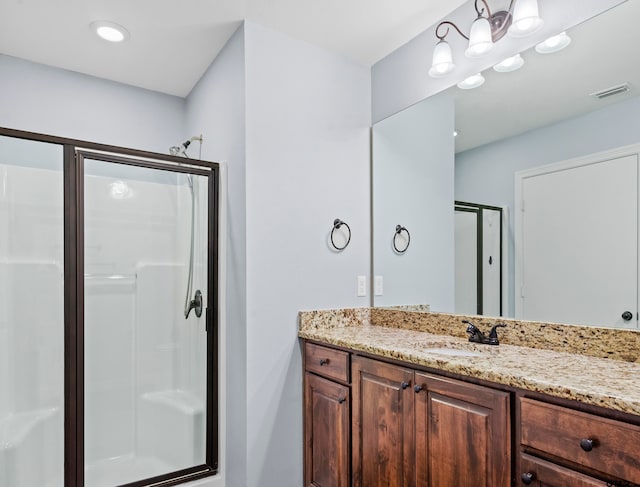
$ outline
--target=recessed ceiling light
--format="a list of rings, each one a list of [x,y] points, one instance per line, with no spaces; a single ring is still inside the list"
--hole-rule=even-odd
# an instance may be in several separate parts
[[[550,37],[541,43],[537,44],[535,48],[536,52],[543,54],[547,54],[557,52],[563,49],[568,46],[571,42],[571,38],[565,33],[567,32],[563,32],[555,36]]]
[[[105,40],[111,42],[122,42],[128,39],[130,35],[126,28],[116,23],[108,21],[95,21],[90,24],[90,28],[100,37]]]
[[[520,54],[516,54],[516,55],[508,58],[497,64],[493,68],[494,70],[501,73],[510,72],[514,71],[520,68],[524,65],[524,60]]]
[[[473,89],[478,87],[485,83],[485,79],[482,74],[478,73],[469,77],[456,85],[460,88],[464,90]]]

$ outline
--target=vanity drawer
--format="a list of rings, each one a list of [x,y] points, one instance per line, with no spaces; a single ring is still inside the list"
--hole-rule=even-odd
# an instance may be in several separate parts
[[[305,343],[305,366],[307,370],[326,377],[335,379],[344,382],[349,382],[349,353],[310,343]]]
[[[594,415],[521,397],[521,443],[525,446],[615,477],[640,484],[640,427],[622,422],[599,417]],[[590,450],[589,440],[593,445]]]
[[[526,454],[522,454],[520,462],[520,474],[518,477],[520,481],[519,485],[531,485],[535,487],[541,486],[566,487],[607,487],[607,483],[577,472]]]

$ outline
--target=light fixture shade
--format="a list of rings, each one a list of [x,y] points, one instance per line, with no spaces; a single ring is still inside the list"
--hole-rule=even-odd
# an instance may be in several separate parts
[[[458,88],[465,90],[473,89],[478,87],[484,84],[485,79],[481,73],[478,73],[467,78],[461,82],[457,84]]]
[[[516,37],[523,37],[531,34],[539,30],[542,26],[544,22],[539,16],[537,0],[516,0],[513,15],[512,23],[508,31],[509,35]]]
[[[555,36],[553,36],[538,44],[535,47],[536,52],[543,54],[547,54],[557,52],[567,47],[571,42],[571,38],[565,33],[567,32],[563,32]]]
[[[497,64],[493,67],[494,70],[502,73],[511,72],[521,68],[524,64],[524,60],[519,53],[513,56],[505,59],[501,62]]]
[[[488,19],[480,16],[473,22],[469,37],[469,45],[464,54],[469,58],[475,58],[483,56],[492,50],[494,46],[492,38],[491,26]]]
[[[455,64],[453,62],[451,47],[445,40],[442,40],[436,44],[433,54],[432,66],[429,71],[429,75],[435,78],[442,77],[450,73],[455,68]]]

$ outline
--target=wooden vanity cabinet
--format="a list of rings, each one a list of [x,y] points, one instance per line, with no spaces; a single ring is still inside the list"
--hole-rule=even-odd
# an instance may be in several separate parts
[[[380,487],[384,486],[407,487],[414,485],[414,393],[412,389],[414,372],[410,369],[388,364],[376,360],[355,356],[352,361],[352,382],[353,404],[352,431],[353,487]]]
[[[510,399],[508,393],[448,378],[415,372],[416,456],[417,486],[444,487],[509,487],[511,483],[511,468]]]
[[[571,487],[615,485],[623,486],[640,485],[640,427],[636,425],[521,396],[519,400],[520,418],[520,440],[522,452],[520,462],[520,485],[549,486],[567,486]],[[607,481],[597,480],[596,477]]]
[[[511,447],[509,394],[489,388],[412,370],[361,357],[354,357],[352,362],[353,414],[353,487],[399,486],[436,487],[509,487],[511,483]]]
[[[611,485],[604,482],[565,467],[522,453],[520,460],[520,472],[519,485],[529,485],[533,487],[607,487]]]
[[[351,411],[350,407],[349,366],[349,353],[309,343],[305,344],[304,402],[305,406],[304,421],[304,487],[347,487],[351,486],[350,463]]]

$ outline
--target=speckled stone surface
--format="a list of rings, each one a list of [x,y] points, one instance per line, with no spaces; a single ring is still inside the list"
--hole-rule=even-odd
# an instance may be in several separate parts
[[[371,308],[351,308],[349,309],[319,310],[311,311],[303,311],[298,314],[298,324],[300,332],[322,329],[339,328],[370,325]]]
[[[507,327],[499,329],[500,343],[557,351],[632,362],[640,362],[640,331],[628,330],[525,321],[477,316],[467,316],[438,313],[422,313],[404,312],[381,308],[370,308],[370,322],[375,325],[423,331],[436,334],[449,335],[466,338],[466,326],[461,320],[469,320],[486,333],[497,323],[505,323]]]
[[[566,340],[566,344],[549,349],[519,345],[521,333],[512,320],[505,320],[512,328],[513,337],[506,333],[499,347],[469,343],[459,316],[371,309],[306,312],[300,314],[300,337],[466,376],[476,378],[634,414],[640,414],[640,381],[635,380],[640,374],[640,364],[633,361],[613,360],[579,352],[586,347],[574,343],[583,334],[583,340],[592,341],[592,335],[584,335],[590,327],[572,327],[569,331],[564,329],[565,325],[518,323],[530,337],[532,332],[550,344],[555,336]],[[484,318],[473,321],[483,329],[495,321]],[[602,330],[608,338],[618,333],[637,333],[617,330]],[[435,315],[425,320],[409,315]],[[573,334],[571,338],[562,335]]]

